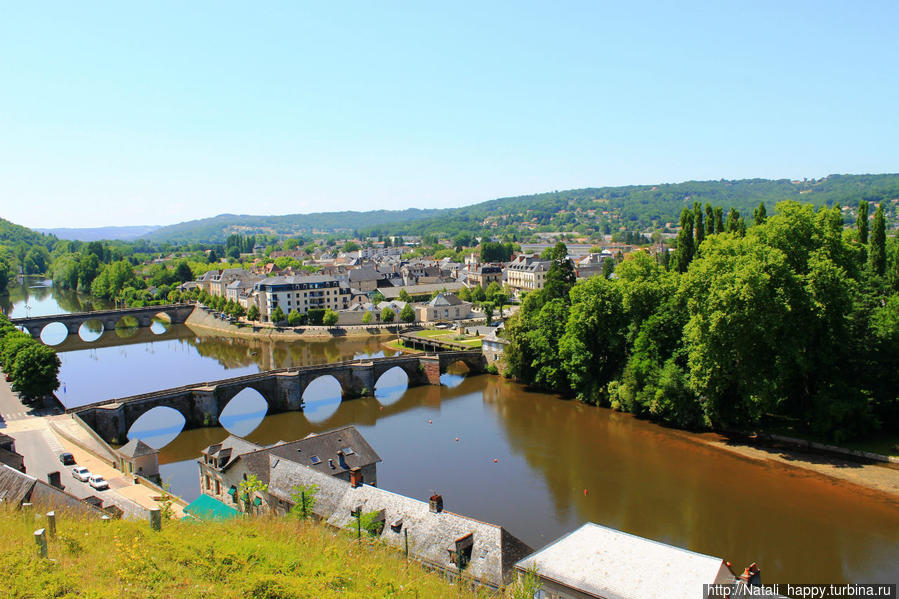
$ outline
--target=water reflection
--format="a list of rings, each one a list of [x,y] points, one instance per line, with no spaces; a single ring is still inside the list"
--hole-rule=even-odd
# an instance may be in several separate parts
[[[374,389],[374,394],[378,401],[383,406],[388,406],[393,404],[401,398],[408,388],[408,375],[399,367],[395,366],[382,374],[376,383]]]
[[[232,398],[222,411],[219,417],[219,424],[234,435],[245,437],[258,427],[265,417],[268,411],[268,404],[264,397],[257,391],[251,388],[245,388]]]
[[[63,313],[82,312],[109,309],[114,307],[112,302],[76,292],[71,290],[61,290],[51,286],[50,282],[40,277],[25,277],[24,280],[11,281],[8,287],[8,295],[0,295],[0,306],[10,318],[19,318],[29,316],[45,316]]]
[[[342,401],[342,388],[336,378],[330,375],[325,375],[317,378],[308,385],[304,391],[302,398],[304,403],[303,412],[306,418],[311,422],[319,422],[327,420],[337,411]]]
[[[66,326],[58,321],[45,325],[40,334],[40,338],[43,343],[50,346],[58,346],[68,335],[68,330]]]
[[[183,415],[175,409],[167,407],[155,407],[143,414],[134,422],[128,432],[128,440],[139,439],[154,448],[158,449],[164,447],[173,441],[182,431],[186,420]]]
[[[102,337],[104,331],[104,327],[101,321],[97,319],[91,319],[82,323],[79,328],[78,337],[85,342],[91,343]]]

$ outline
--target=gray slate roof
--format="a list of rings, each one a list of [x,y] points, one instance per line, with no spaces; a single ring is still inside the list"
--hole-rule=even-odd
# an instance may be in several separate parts
[[[450,512],[431,513],[427,502],[407,497],[365,484],[356,488],[346,481],[326,475],[306,466],[271,455],[268,493],[279,500],[290,503],[294,486],[314,484],[318,486],[313,513],[337,528],[349,528],[354,522],[351,511],[360,508],[363,513],[383,510],[385,525],[380,535],[380,540],[399,549],[404,547],[404,529],[408,532],[410,555],[428,565],[455,572],[457,567],[451,560],[449,550],[455,550],[455,541],[472,533],[473,545],[470,563],[464,569],[464,574],[492,587],[499,587],[512,581],[514,563],[532,552],[531,548],[500,527]]]
[[[5,464],[17,470],[22,470],[24,467],[24,457],[16,452],[9,451],[1,447],[0,448],[0,463]]]
[[[139,439],[133,439],[116,451],[121,454],[127,457],[140,457],[157,453],[159,452]]]
[[[442,306],[451,306],[460,305],[465,302],[453,294],[445,293],[440,293],[429,302],[429,305],[433,307]]]
[[[79,513],[101,515],[103,513],[77,498],[40,480],[2,464],[0,464],[0,505],[9,505],[15,508],[19,508],[23,502],[30,502],[40,508],[52,508],[58,510],[66,510]]]

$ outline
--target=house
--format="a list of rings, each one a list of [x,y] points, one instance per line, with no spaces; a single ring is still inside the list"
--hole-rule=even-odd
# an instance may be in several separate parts
[[[380,288],[378,291],[388,300],[397,299],[403,289],[411,296],[409,297],[429,297],[435,292],[447,291],[450,292],[457,292],[465,286],[461,283],[457,282],[448,282],[446,283],[436,283],[415,285],[391,287]]]
[[[272,511],[284,513],[291,509],[298,487],[317,486],[312,514],[335,528],[355,528],[357,515],[373,514],[375,526],[366,532],[401,551],[408,547],[409,556],[430,567],[454,574],[461,570],[464,576],[482,585],[497,588],[510,583],[514,577],[514,564],[533,550],[502,527],[443,510],[443,497],[435,494],[427,502],[411,498],[369,485],[362,473],[357,473],[350,482],[327,475],[303,464],[278,458],[271,454],[267,493]]]
[[[24,461],[24,457],[16,452],[15,447],[15,439],[7,435],[0,433],[0,464],[5,464],[21,472],[26,472]]]
[[[471,317],[471,302],[467,302],[460,299],[455,295],[450,293],[440,293],[428,303],[417,307],[417,319],[422,322],[431,321],[442,321],[467,319]]]
[[[506,285],[517,294],[544,288],[546,276],[552,263],[551,261],[540,260],[539,255],[522,255],[518,256],[505,267],[505,273]]]
[[[279,305],[286,316],[292,309],[303,315],[311,309],[331,309],[335,311],[347,309],[352,295],[349,288],[341,285],[336,278],[318,275],[310,276],[274,277],[262,280],[255,284],[254,290],[263,320],[270,321],[272,313]]]
[[[203,493],[226,503],[238,503],[238,490],[242,482],[252,475],[264,483],[269,483],[269,455],[282,460],[296,462],[332,477],[350,480],[351,470],[356,469],[373,485],[377,484],[377,464],[381,459],[354,426],[347,426],[327,432],[309,435],[302,439],[288,443],[282,442],[269,447],[260,446],[235,436],[229,436],[222,443],[211,445],[203,450],[199,463],[200,485]]]
[[[365,267],[354,269],[349,271],[348,276],[349,284],[352,289],[362,292],[374,291],[378,286],[378,282],[382,277],[381,273],[370,267]]]
[[[503,353],[505,349],[509,344],[509,341],[497,335],[501,327],[495,327],[487,334],[481,338],[482,344],[482,352],[486,358],[488,363],[498,360]]]
[[[49,509],[87,515],[102,516],[104,512],[68,493],[57,487],[35,478],[8,466],[0,463],[0,506],[10,506],[14,509],[20,509],[24,503],[30,503],[38,509]]]
[[[515,564],[515,569],[522,575],[534,567],[542,586],[535,597],[542,599],[626,598],[631,599],[692,599],[707,597],[703,585],[718,584],[734,584],[735,577],[724,560],[633,535],[592,523],[587,523]]]
[[[499,265],[477,265],[471,264],[466,274],[466,282],[469,287],[479,286],[486,289],[490,283],[495,282],[502,286],[503,266]]]
[[[612,253],[608,250],[604,250],[600,253],[591,253],[574,264],[577,279],[584,279],[593,276],[603,274],[604,261],[613,259]]]
[[[159,473],[158,450],[151,447],[139,439],[133,439],[117,450],[117,462],[116,467],[125,474],[135,474],[154,481],[159,479]]]

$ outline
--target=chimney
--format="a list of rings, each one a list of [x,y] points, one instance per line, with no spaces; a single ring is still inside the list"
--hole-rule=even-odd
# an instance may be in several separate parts
[[[63,489],[61,482],[61,476],[59,471],[55,471],[47,474],[47,480],[48,484],[54,487],[59,489]]]
[[[760,570],[757,566],[757,563],[754,562],[745,568],[743,574],[740,575],[740,580],[747,586],[761,587],[761,581]]]
[[[363,477],[361,469],[359,467],[355,467],[350,470],[350,480],[351,484],[354,488],[362,486],[363,482]]]
[[[429,499],[429,504],[430,512],[434,513],[438,513],[442,512],[443,508],[443,500],[441,495],[435,493]]]
[[[341,468],[346,469],[350,469],[345,459],[345,455],[343,451],[338,449],[337,454],[338,462]]]

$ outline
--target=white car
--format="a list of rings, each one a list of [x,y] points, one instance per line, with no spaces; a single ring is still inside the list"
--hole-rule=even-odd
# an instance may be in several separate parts
[[[92,475],[88,469],[82,466],[77,466],[72,469],[72,476],[76,479],[80,481],[85,482],[89,480]]]
[[[98,490],[104,490],[109,488],[107,481],[103,477],[99,475],[91,475],[88,481],[91,487]]]

